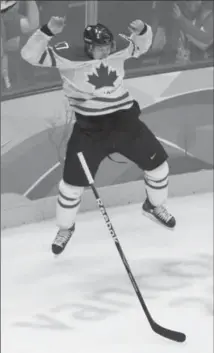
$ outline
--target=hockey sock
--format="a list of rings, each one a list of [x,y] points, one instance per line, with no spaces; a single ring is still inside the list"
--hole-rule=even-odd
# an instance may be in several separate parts
[[[166,161],[158,167],[150,171],[144,171],[144,176],[145,186],[147,194],[149,200],[153,206],[158,206],[162,204],[167,200],[168,194],[168,181],[169,169],[168,164]]]
[[[83,187],[79,187],[70,185],[61,180],[59,184],[59,194],[57,202],[56,211],[56,216],[57,226],[61,229],[69,229],[75,222],[76,216],[80,206],[81,201],[81,197],[83,193],[84,189]]]

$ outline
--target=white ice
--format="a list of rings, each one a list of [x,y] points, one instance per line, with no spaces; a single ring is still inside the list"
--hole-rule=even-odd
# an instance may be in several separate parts
[[[166,327],[187,333],[186,343],[176,343],[165,339],[152,332],[139,303],[113,241],[98,210],[78,216],[76,232],[63,254],[55,259],[50,250],[50,245],[56,231],[54,221],[28,225],[13,229],[8,229],[2,232],[1,305],[2,320],[1,325],[2,353],[134,353],[196,353],[213,353],[213,318],[212,314],[213,282],[212,258],[213,254],[213,194],[206,194],[170,199],[168,206],[177,219],[177,226],[174,231],[170,231],[142,216],[140,204],[108,209],[108,212],[124,251],[148,306],[155,320]]]

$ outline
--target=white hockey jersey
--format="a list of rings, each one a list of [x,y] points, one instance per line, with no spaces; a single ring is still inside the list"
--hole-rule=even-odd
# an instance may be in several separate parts
[[[147,52],[151,45],[152,41],[152,32],[151,27],[147,24],[147,31],[142,35],[131,34],[131,40],[126,48],[110,55],[106,59],[100,60],[95,60],[87,59],[85,55],[79,56],[78,51],[66,42],[59,43],[54,46],[49,46],[49,42],[52,38],[38,29],[29,39],[21,51],[22,58],[31,64],[36,66],[47,67],[55,67],[59,70],[63,85],[63,91],[69,102],[69,104],[74,111],[83,115],[92,116],[108,114],[121,109],[127,109],[131,107],[133,103],[133,99],[128,91],[124,86],[124,62],[131,57],[137,58],[142,54]]]

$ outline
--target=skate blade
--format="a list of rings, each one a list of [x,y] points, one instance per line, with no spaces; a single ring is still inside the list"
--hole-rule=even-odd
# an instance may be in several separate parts
[[[175,227],[172,228],[165,225],[159,221],[154,216],[147,212],[142,209],[142,214],[152,221],[153,222],[159,225],[160,226],[161,226],[165,229],[172,231],[174,231]]]

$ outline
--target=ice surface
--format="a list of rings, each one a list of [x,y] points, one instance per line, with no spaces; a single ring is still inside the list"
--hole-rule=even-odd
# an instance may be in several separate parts
[[[212,268],[213,250],[213,194],[205,194],[170,199],[168,207],[177,219],[177,228],[173,231],[167,230],[142,216],[140,205],[132,205],[109,209],[108,212],[129,263],[152,315],[158,323],[169,328],[185,332],[188,340],[183,344],[171,342],[153,333],[150,328],[129,280],[114,243],[98,210],[78,216],[76,232],[63,254],[55,259],[50,250],[50,245],[56,231],[54,220],[2,231],[1,308],[2,322],[1,333],[3,353],[148,353],[196,353],[213,353],[213,272]]]

